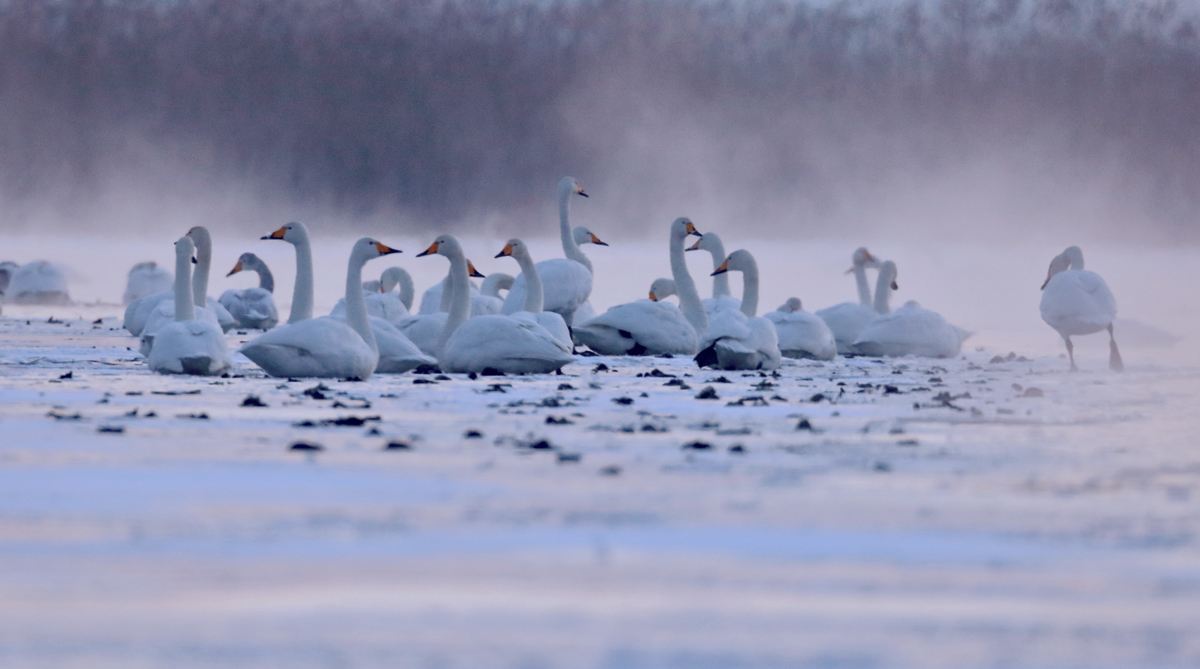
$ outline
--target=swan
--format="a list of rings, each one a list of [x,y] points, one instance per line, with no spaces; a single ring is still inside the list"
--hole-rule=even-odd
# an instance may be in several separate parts
[[[235,289],[226,290],[217,301],[227,309],[241,327],[268,330],[278,324],[278,314],[273,298],[274,280],[269,268],[258,256],[252,253],[242,253],[233,269],[225,276],[229,277],[244,270],[257,272],[259,279],[259,286],[239,290]]]
[[[441,302],[441,308],[431,313],[422,313],[402,319],[395,326],[424,353],[435,357],[440,349],[441,336],[446,324],[453,294],[453,286],[456,280],[452,267],[446,278],[435,287],[444,288],[437,294]],[[475,286],[470,282],[469,277],[486,277],[477,271],[472,263],[467,259],[468,278],[467,282],[470,304],[468,318],[484,314],[476,311],[483,306],[475,301],[478,296]],[[431,289],[426,291],[421,305],[423,310],[431,293]]]
[[[491,297],[503,300],[500,294],[501,289],[505,291],[510,290],[515,280],[512,276],[505,273],[498,272],[494,272],[488,275],[482,283],[480,289],[480,294],[484,296]]]
[[[159,329],[153,337],[154,343],[147,357],[148,366],[154,371],[166,374],[219,375],[231,368],[232,363],[221,328],[214,320],[200,320],[195,318],[195,306],[193,302],[191,267],[195,248],[192,239],[185,235],[176,242],[176,269],[174,283],[174,321]]]
[[[774,324],[778,338],[781,353],[784,357],[823,360],[832,360],[836,356],[837,350],[835,337],[825,321],[816,315],[803,310],[801,300],[795,297],[791,297],[775,311],[768,313],[764,316]]]
[[[61,269],[49,261],[39,260],[19,266],[11,273],[8,287],[5,291],[7,301],[14,304],[37,305],[67,305],[71,303],[66,279]]]
[[[688,235],[699,235],[693,223],[687,218],[679,218],[671,223],[669,238],[669,250],[674,280],[659,279],[651,288],[649,298],[612,307],[604,313],[575,327],[573,333],[576,339],[598,353],[605,355],[694,355],[698,349],[698,333],[707,327],[708,319],[698,293],[687,269],[684,253],[684,241]],[[680,306],[660,301],[655,286],[666,295],[669,286],[670,294],[680,295]]]
[[[852,268],[846,271],[855,275],[859,299],[858,303],[844,302],[815,312],[828,326],[835,336],[838,353],[843,354],[852,353],[851,348],[859,333],[867,324],[879,317],[881,313],[873,308],[872,296],[865,272],[867,267],[878,269],[880,261],[862,246],[852,253]]]
[[[738,299],[731,296],[727,271],[713,275],[713,297],[702,300],[706,310],[710,316],[715,312],[722,309],[740,309],[740,303]],[[726,255],[722,240],[716,233],[709,232],[705,234],[685,251],[705,250],[711,253],[714,273],[726,259]]]
[[[587,228],[583,226],[578,226],[573,229],[573,237],[577,245],[592,244],[603,246],[608,246],[608,244],[602,241],[593,233]],[[573,317],[573,322],[578,323],[582,323],[588,321],[596,316],[596,312],[589,299],[584,302],[576,311]],[[593,269],[588,263],[590,273]],[[581,342],[576,342],[576,344],[581,344]]]
[[[1051,261],[1047,277],[1041,288],[1040,314],[1043,320],[1058,332],[1064,341],[1069,355],[1071,371],[1078,371],[1073,356],[1073,344],[1070,337],[1074,335],[1083,335],[1107,330],[1110,336],[1110,369],[1119,372],[1124,370],[1123,363],[1115,339],[1113,325],[1117,310],[1115,298],[1102,277],[1094,272],[1085,270],[1082,252],[1078,246],[1070,246]]]
[[[123,304],[128,305],[134,301],[155,293],[172,290],[174,282],[173,274],[165,268],[158,267],[156,262],[152,261],[137,263],[128,271],[127,286],[123,295]]]
[[[572,194],[588,197],[581,186],[573,177],[564,177],[557,186],[561,241],[566,258],[545,260],[538,263],[537,267],[544,289],[544,310],[560,314],[568,326],[572,326],[575,312],[588,300],[592,287],[592,266],[590,260],[583,254],[575,240],[574,233],[569,224],[569,199]],[[503,313],[514,313],[523,307],[525,296],[525,281],[523,275],[517,277],[504,302]]]
[[[448,311],[450,302],[450,294],[447,290],[452,280],[449,273],[442,281],[435,284],[423,293],[418,315],[427,315]],[[472,278],[487,278],[477,270],[468,259],[468,275]],[[479,287],[473,282],[468,282],[469,288],[472,296],[479,294]]]
[[[776,331],[772,322],[765,318],[756,316],[759,287],[759,276],[756,262],[751,253],[743,249],[735,251],[715,270],[714,274],[734,270],[743,272],[743,295],[740,309],[722,309],[715,313],[700,340],[700,351],[694,358],[699,367],[715,367],[726,370],[744,370],[775,369],[781,364],[781,356]]]
[[[385,271],[380,280],[364,282],[362,287],[368,311],[370,317],[380,319],[390,324],[394,324],[409,316],[409,312],[401,297],[391,290],[400,283],[397,273],[403,273],[403,277],[408,277],[407,272],[397,267],[393,267]],[[331,316],[344,319],[345,315],[345,299],[341,298],[330,312]],[[412,294],[411,285],[411,278],[409,278],[409,291],[410,303]]]
[[[495,258],[511,257],[518,262],[521,272],[525,275],[527,289],[523,310],[517,314],[531,314],[539,324],[570,349],[573,344],[570,330],[558,313],[543,311],[543,293],[540,279],[528,248],[522,240],[516,238],[509,240]]]
[[[446,372],[481,372],[490,368],[509,373],[547,373],[555,371],[575,360],[568,345],[561,341],[539,324],[534,313],[522,312],[506,315],[488,315],[468,318],[470,306],[466,259],[457,240],[452,235],[441,235],[420,256],[438,254],[450,259],[453,281],[451,306],[440,338],[438,358],[439,366]],[[530,280],[530,293],[537,294],[541,279],[534,273]]]
[[[908,355],[922,357],[943,358],[957,356],[961,349],[962,333],[938,313],[921,307],[917,302],[910,300],[897,310],[879,317],[864,327],[852,347],[852,351],[861,355],[897,357]],[[897,289],[895,262],[885,260],[880,267],[876,297],[876,308],[886,314],[888,291]]]
[[[354,244],[348,262],[345,297],[346,303],[346,318],[345,322],[331,317],[313,318],[292,322],[269,331],[244,345],[239,351],[274,377],[302,377],[341,378],[367,380],[376,369],[380,356],[377,341],[368,318],[366,305],[361,288],[363,267],[367,261],[399,251],[369,238],[362,238]],[[296,294],[303,297],[306,283],[311,292],[312,278],[310,261],[305,269],[298,268]],[[288,232],[286,225],[278,231],[271,237],[288,240]],[[298,259],[301,250],[297,244]],[[308,308],[311,315],[311,301]]]
[[[196,306],[212,311],[216,316],[223,330],[227,331],[236,326],[236,322],[226,309],[215,300],[207,296],[208,279],[211,263],[211,237],[207,229],[202,226],[195,226],[188,231],[187,236],[191,238],[195,247],[196,256],[194,262],[196,266],[192,280],[194,297]],[[165,291],[152,294],[130,303],[125,310],[124,327],[135,337],[146,333],[146,325],[153,313],[161,307],[167,310],[156,321],[161,324],[173,322],[173,292]]]
[[[406,313],[411,310],[414,297],[414,285],[410,274],[401,267],[390,267],[381,274],[380,281],[380,289],[382,293],[391,293],[394,288],[399,287],[399,300],[405,309]]]

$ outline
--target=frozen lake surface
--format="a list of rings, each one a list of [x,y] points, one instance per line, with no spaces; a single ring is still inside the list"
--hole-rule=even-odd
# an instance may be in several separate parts
[[[150,373],[120,325],[119,307],[98,304],[63,308],[5,306],[0,322],[0,665],[17,667],[756,667],[1180,667],[1200,665],[1200,368],[1185,341],[1172,349],[1125,348],[1126,374],[1108,373],[1103,339],[1079,347],[1081,373],[1069,374],[1053,331],[989,328],[982,307],[956,320],[979,331],[959,360],[841,358],[829,363],[787,361],[776,375],[699,371],[689,359],[582,357],[557,377],[377,376],[363,383],[272,380],[239,355],[232,379],[176,378]],[[1023,299],[1036,322],[1036,290],[1047,259],[1038,258]],[[1172,315],[1151,310],[1142,317],[1161,323]],[[319,451],[291,450],[296,441],[321,446]],[[97,294],[120,295],[118,280]],[[230,347],[253,336],[229,333]],[[718,399],[695,398],[710,386]],[[251,395],[267,406],[243,406]]]

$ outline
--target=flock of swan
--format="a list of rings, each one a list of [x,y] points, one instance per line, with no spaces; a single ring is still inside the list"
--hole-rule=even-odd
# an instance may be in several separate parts
[[[225,291],[217,301],[207,295],[213,243],[207,229],[195,226],[176,242],[175,274],[148,262],[130,270],[124,327],[141,340],[140,349],[150,368],[164,374],[222,375],[233,365],[223,334],[235,327],[265,331],[239,348],[241,353],[273,377],[369,378],[373,373],[401,373],[429,364],[447,372],[549,373],[574,361],[577,345],[603,355],[691,355],[699,366],[730,370],[772,370],[786,357],[829,360],[838,355],[956,357],[968,333],[912,300],[892,311],[888,302],[897,285],[897,266],[860,247],[850,256],[859,299],[809,313],[797,297],[759,317],[759,271],[754,256],[744,248],[727,253],[717,233],[701,233],[689,218],[680,217],[669,224],[668,243],[671,277],[654,280],[647,298],[621,304],[597,315],[589,302],[595,270],[580,246],[605,243],[587,228],[569,226],[570,197],[587,195],[575,179],[565,176],[557,186],[560,232],[564,257],[534,262],[524,241],[511,238],[495,256],[517,261],[516,276],[494,272],[478,289],[471,279],[480,276],[453,235],[441,235],[417,257],[442,256],[449,262],[448,275],[425,292],[419,310],[412,311],[415,292],[411,276],[398,266],[386,269],[377,281],[362,281],[365,263],[399,251],[367,237],[355,242],[348,260],[345,295],[328,316],[313,315],[314,266],[308,230],[302,223],[288,223],[261,239],[284,241],[295,248],[296,270],[291,312],[282,325],[273,300],[274,279],[267,265],[253,253],[243,253],[229,274],[256,272],[259,286]],[[1119,372],[1123,366],[1113,334],[1116,302],[1101,276],[1084,269],[1082,252],[1074,245],[1052,260],[1042,291],[1041,318],[1062,335],[1074,371],[1072,336],[1108,330],[1110,337],[1110,367]],[[709,252],[713,262],[711,297],[702,298],[684,259],[689,251]],[[27,266],[31,275],[45,274],[45,263],[0,268],[0,284],[15,284]],[[730,295],[729,272],[742,272],[741,299]],[[878,271],[873,292],[866,270]]]

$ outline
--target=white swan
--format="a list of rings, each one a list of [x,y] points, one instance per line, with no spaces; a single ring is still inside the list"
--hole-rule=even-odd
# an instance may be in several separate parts
[[[603,355],[693,355],[698,351],[699,335],[708,322],[702,302],[687,269],[684,257],[684,241],[688,235],[699,234],[690,220],[682,218],[672,221],[669,237],[669,251],[675,281],[661,279],[652,286],[649,298],[612,307],[603,314],[577,325],[572,331],[577,341]],[[655,286],[666,295],[669,286],[670,294],[680,294],[680,307],[661,301],[655,290]]]
[[[399,293],[398,297],[406,312],[411,310],[414,297],[414,286],[413,281],[409,273],[401,267],[390,267],[381,274],[380,280],[381,284],[380,289],[383,294],[391,293],[394,288],[399,287]]]
[[[193,277],[193,293],[196,306],[212,311],[225,332],[236,326],[236,322],[228,311],[215,300],[207,296],[208,281],[211,264],[211,236],[204,226],[195,226],[188,231],[187,236],[191,238],[195,247],[195,269]],[[134,336],[146,335],[146,324],[157,309],[164,309],[159,316],[155,318],[155,322],[162,325],[173,321],[173,294],[170,290],[152,294],[130,303],[125,310],[124,327]]]
[[[448,289],[452,281],[449,272],[444,279],[430,287],[423,293],[420,307],[417,315],[427,315],[448,311],[451,297]],[[478,271],[468,259],[468,276],[472,278],[487,278]],[[469,281],[468,285],[472,296],[480,293],[479,287],[474,281]]]
[[[1083,335],[1107,330],[1110,336],[1110,370],[1123,371],[1123,362],[1115,341],[1113,325],[1117,310],[1116,300],[1102,277],[1094,272],[1085,270],[1082,252],[1078,246],[1070,246],[1051,261],[1047,278],[1041,289],[1040,313],[1043,320],[1057,331],[1064,340],[1070,360],[1070,371],[1078,371],[1073,356],[1073,344],[1070,337],[1074,335]]]
[[[398,273],[403,273],[403,277],[408,277],[407,272],[397,267],[392,267],[384,272],[380,280],[366,282],[362,285],[369,316],[380,319],[393,325],[410,315],[401,297],[392,291],[400,282]],[[345,315],[345,299],[341,297],[330,312],[331,316],[344,319]],[[409,278],[409,295],[411,303],[411,278]]]
[[[154,336],[154,344],[147,357],[148,366],[154,371],[165,374],[220,375],[233,365],[220,326],[211,320],[199,320],[195,318],[193,299],[191,270],[194,248],[193,240],[186,235],[176,242],[176,264],[173,313],[175,321],[159,329]]]
[[[714,367],[726,370],[767,370],[776,368],[782,363],[775,326],[768,319],[756,316],[759,287],[759,276],[756,261],[747,250],[739,250],[732,253],[718,268],[714,273],[734,270],[743,272],[743,294],[740,310],[726,309],[719,310],[713,314],[708,327],[700,339],[700,351],[694,358],[699,367]]]
[[[559,202],[560,236],[566,258],[545,260],[536,264],[544,289],[544,309],[561,315],[568,326],[572,326],[575,312],[588,300],[592,287],[592,274],[591,263],[574,239],[574,234],[569,224],[569,198],[573,194],[588,196],[573,177],[564,177],[556,187]],[[519,275],[504,301],[503,313],[514,313],[523,307],[525,296],[525,279]]]
[[[554,312],[543,311],[543,288],[531,255],[526,244],[518,238],[509,240],[495,258],[511,257],[517,261],[522,273],[526,279],[526,296],[523,308],[518,314],[530,314],[543,327],[557,339],[570,349],[573,344],[570,330],[561,316]]]
[[[218,302],[225,307],[241,327],[268,330],[278,324],[278,314],[273,298],[274,283],[273,276],[265,263],[254,253],[242,253],[233,269],[225,276],[229,277],[242,271],[255,271],[259,277],[259,286],[243,289],[227,289],[220,297]]]
[[[7,301],[14,304],[37,305],[70,305],[67,282],[62,270],[49,261],[39,260],[19,266],[11,274],[8,287],[5,292]]]
[[[508,315],[490,315],[468,318],[470,306],[466,259],[458,242],[452,235],[441,235],[421,255],[439,254],[449,258],[453,275],[451,307],[441,336],[438,358],[439,366],[446,372],[482,372],[489,368],[508,373],[550,373],[574,361],[569,345],[562,342],[537,322],[534,314],[525,312]],[[531,293],[536,293],[539,280],[535,273],[529,284]]]
[[[881,312],[874,310],[872,296],[865,272],[866,267],[879,268],[879,260],[870,254],[866,248],[859,247],[852,255],[852,267],[846,273],[854,273],[859,299],[858,303],[845,302],[814,312],[828,325],[836,340],[838,353],[843,354],[852,353],[851,347],[864,326],[888,311]]]
[[[577,245],[581,246],[585,244],[593,244],[601,246],[608,246],[608,244],[602,241],[586,227],[582,226],[578,226],[573,229],[573,238]],[[588,299],[575,312],[573,319],[573,323],[582,323],[588,321],[596,316],[596,311]],[[588,268],[594,277],[594,272],[589,259]],[[576,341],[575,344],[581,344],[581,342]]]
[[[920,307],[916,301],[909,301],[900,308],[873,321],[863,328],[852,347],[853,352],[862,355],[896,357],[911,355],[921,357],[944,358],[957,356],[961,350],[962,336],[959,330],[947,322],[939,313]],[[886,260],[880,267],[875,306],[885,309],[888,289],[897,289],[895,263]]]
[[[727,271],[713,274],[713,286],[712,297],[703,300],[704,306],[710,317],[715,312],[722,309],[740,309],[740,300],[731,296]],[[713,269],[714,273],[727,258],[721,238],[715,233],[710,232],[705,234],[685,251],[703,250],[710,252],[713,262]]]
[[[792,296],[778,309],[765,315],[775,326],[781,354],[785,357],[801,359],[832,360],[836,356],[837,350],[835,337],[825,321],[816,315],[803,310],[801,300]]]
[[[367,261],[398,251],[370,238],[362,238],[353,245],[348,264],[346,283],[346,322],[328,317],[300,320],[271,330],[244,345],[239,351],[274,377],[299,377],[342,378],[366,380],[376,369],[379,359],[378,345],[370,324],[361,287],[363,267]],[[312,285],[311,262],[305,271],[298,271],[296,294],[303,294],[303,284]],[[271,237],[288,240],[288,226],[283,227]],[[301,248],[297,245],[298,261]]]
[[[156,262],[152,261],[138,263],[133,266],[128,273],[127,284],[123,297],[123,304],[128,305],[132,302],[152,294],[171,290],[174,283],[173,274],[166,268],[158,267]]]

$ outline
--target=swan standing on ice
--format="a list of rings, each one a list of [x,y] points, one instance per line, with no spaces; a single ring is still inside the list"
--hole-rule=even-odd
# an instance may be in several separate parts
[[[1110,370],[1123,371],[1123,363],[1114,336],[1113,324],[1117,309],[1115,298],[1102,277],[1094,272],[1085,270],[1082,252],[1078,246],[1070,246],[1051,261],[1047,278],[1041,287],[1042,293],[1040,311],[1042,319],[1059,333],[1065,343],[1070,360],[1070,371],[1078,371],[1073,356],[1073,344],[1070,337],[1074,335],[1085,335],[1107,330],[1110,336]]]
[[[859,299],[858,303],[844,302],[815,312],[829,327],[835,337],[838,353],[843,354],[852,353],[852,346],[863,327],[883,314],[889,313],[875,310],[865,270],[869,267],[878,269],[880,261],[862,246],[852,253],[852,267],[845,273],[854,273]]]
[[[756,261],[747,250],[739,250],[732,253],[713,274],[734,270],[743,272],[743,296],[740,310],[724,309],[714,313],[700,341],[700,351],[694,358],[699,367],[715,367],[726,370],[743,370],[776,369],[780,364],[781,358],[776,331],[772,322],[756,315],[759,287],[759,276]]]
[[[134,301],[152,294],[171,290],[174,284],[174,278],[171,272],[165,268],[158,267],[156,262],[152,261],[137,263],[128,271],[127,286],[123,295],[123,304],[128,305]]]
[[[669,250],[674,281],[661,279],[652,286],[649,298],[612,307],[604,313],[573,328],[573,335],[580,343],[603,355],[694,355],[698,350],[699,334],[708,323],[703,304],[688,271],[684,257],[684,241],[688,235],[699,235],[691,221],[686,218],[678,218],[670,225]],[[655,285],[666,295],[669,286],[670,294],[680,294],[680,307],[660,301],[654,290]]]
[[[244,345],[239,351],[274,377],[299,377],[338,378],[367,380],[376,369],[380,357],[378,345],[369,320],[362,290],[362,268],[368,260],[400,252],[370,238],[362,238],[354,244],[348,261],[345,298],[346,302],[346,321],[329,317],[311,318],[289,323],[269,331]],[[299,262],[301,246],[297,244],[298,265],[297,280],[297,301],[302,301],[307,290],[308,311],[311,316],[311,293],[312,279],[311,256],[306,267]],[[296,227],[303,228],[300,224],[290,223],[269,237],[294,242]]]
[[[800,359],[831,360],[836,356],[837,350],[835,337],[825,321],[819,317],[803,310],[801,300],[792,296],[778,309],[765,315],[775,326],[781,353],[784,357]]]
[[[218,301],[221,305],[225,307],[241,327],[268,330],[278,324],[278,314],[273,298],[274,282],[272,274],[266,264],[254,253],[242,253],[233,269],[225,276],[229,277],[242,271],[255,271],[259,277],[259,286],[243,289],[230,289],[223,292]]]
[[[727,256],[721,238],[715,233],[710,232],[705,234],[685,251],[701,250],[710,252],[713,262],[713,284],[712,297],[703,300],[704,307],[710,316],[717,311],[723,309],[740,309],[740,303],[738,299],[731,296],[728,273],[724,272],[716,273]]]
[[[159,329],[153,336],[153,345],[147,357],[148,367],[160,373],[201,375],[208,376],[222,374],[231,367],[232,363],[221,328],[212,320],[196,320],[192,287],[191,266],[193,259],[194,243],[187,235],[176,242],[176,264],[173,313],[175,320]]]
[[[558,183],[557,192],[559,204],[560,232],[562,245],[566,258],[545,260],[536,264],[544,289],[544,310],[560,314],[569,327],[573,325],[575,312],[588,300],[592,287],[592,272],[590,260],[583,254],[575,240],[569,221],[569,199],[573,193],[587,198],[586,193],[573,177],[565,177]],[[525,279],[519,275],[505,300],[502,313],[514,313],[523,307],[525,296]]]
[[[444,372],[478,373],[490,368],[509,373],[550,373],[575,360],[569,347],[539,324],[533,314],[521,312],[508,315],[484,315],[469,319],[470,301],[466,258],[457,240],[452,235],[441,235],[420,256],[436,254],[449,258],[453,278],[450,288],[452,292],[451,306],[440,338],[437,359]],[[535,272],[530,281],[530,292],[536,292],[540,279]]]
[[[916,301],[909,301],[892,313],[879,317],[862,329],[852,348],[854,352],[862,355],[896,357],[911,355],[922,357],[940,358],[955,357],[961,350],[962,336],[961,331],[950,324],[938,313],[921,307]],[[886,310],[888,291],[897,289],[895,263],[886,260],[880,267],[876,298],[876,308]]]

